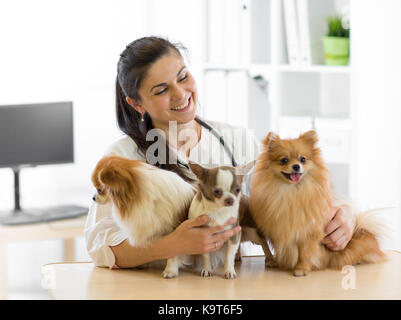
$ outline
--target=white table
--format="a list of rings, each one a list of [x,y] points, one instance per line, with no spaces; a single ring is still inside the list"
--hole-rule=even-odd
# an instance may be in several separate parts
[[[235,281],[222,278],[223,271],[220,267],[212,278],[203,278],[192,271],[180,271],[180,277],[172,279],[163,279],[161,275],[162,269],[127,269],[113,270],[95,267],[92,263],[65,263],[49,264],[42,267],[42,283],[47,285],[51,296],[55,299],[125,299],[152,300],[187,299],[201,300],[250,299],[254,300],[265,299],[344,299],[348,300],[359,299],[401,299],[401,253],[394,251],[388,251],[389,261],[381,264],[361,265],[345,268],[343,272],[335,270],[314,271],[305,277],[295,277],[289,272],[276,269],[265,269],[263,256],[255,257],[243,257],[243,261],[237,263],[236,268],[238,277]]]
[[[15,242],[22,242],[38,240],[59,239],[63,239],[64,247],[64,262],[70,262],[74,261],[75,253],[74,238],[82,236],[86,217],[82,217],[51,222],[27,225],[8,226],[0,225],[0,300],[6,298],[7,294],[6,253],[6,247],[8,243]]]

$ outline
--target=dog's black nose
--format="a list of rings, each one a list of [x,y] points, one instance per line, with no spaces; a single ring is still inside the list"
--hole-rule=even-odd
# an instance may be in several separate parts
[[[93,195],[92,199],[95,203],[96,201],[96,197],[94,196]]]
[[[231,197],[224,199],[224,202],[225,206],[232,206],[234,202],[234,199]]]
[[[296,164],[292,166],[292,168],[295,172],[299,172],[300,170],[300,165],[298,164]]]

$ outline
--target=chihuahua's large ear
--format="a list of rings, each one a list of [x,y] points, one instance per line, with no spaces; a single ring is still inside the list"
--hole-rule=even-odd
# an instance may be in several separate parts
[[[268,149],[269,150],[273,149],[273,148],[279,144],[280,139],[279,135],[273,132],[269,132],[268,134],[262,142]]]
[[[256,159],[238,167],[236,167],[236,175],[242,175],[244,176],[248,174],[254,167],[256,163]]]
[[[204,175],[205,168],[203,167],[199,164],[195,162],[191,161],[188,162],[190,163],[188,163],[191,170],[197,177],[201,181]]]
[[[315,130],[310,130],[300,135],[299,138],[303,140],[307,143],[314,147],[317,143],[318,142],[318,138],[317,134]]]

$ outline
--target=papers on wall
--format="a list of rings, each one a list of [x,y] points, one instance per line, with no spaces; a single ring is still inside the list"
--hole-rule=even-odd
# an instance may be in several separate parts
[[[250,46],[249,39],[249,0],[208,0],[208,62],[214,64],[246,64],[249,60],[249,51]]]
[[[312,65],[311,51],[310,34],[309,23],[308,18],[309,20],[308,7],[308,0],[298,0],[297,4],[297,8],[299,24],[299,28],[300,50],[300,63],[303,65]]]
[[[327,27],[326,18],[335,13],[335,4],[333,0],[284,0],[284,17],[286,33],[286,38],[289,64],[301,65],[324,64],[324,56],[322,42],[322,37],[327,33]]]
[[[322,37],[326,35],[327,29],[327,24],[326,20],[328,16],[332,15],[336,12],[335,7],[335,1],[329,0],[330,1],[312,0],[304,0],[299,3],[304,3],[305,8],[303,10],[304,14],[309,15],[303,19],[309,22],[309,37],[311,60],[312,64],[324,64],[324,53],[322,43]]]
[[[221,13],[224,15],[223,20],[224,23],[223,28],[225,31],[225,35],[223,40],[224,50],[224,62],[228,64],[232,64],[239,63],[240,59],[240,54],[239,56],[241,46],[238,37],[241,31],[238,27],[240,15],[240,9],[237,5],[237,3],[233,4],[231,0],[223,0],[224,4],[224,11]]]
[[[283,4],[284,6],[284,15],[286,38],[287,48],[289,64],[296,65],[300,64],[300,41],[298,25],[298,19],[296,9],[296,4],[295,0],[284,0]]]
[[[224,57],[225,53],[224,46],[225,41],[224,40],[225,30],[224,28],[225,24],[224,20],[225,16],[224,14],[224,9],[225,1],[213,1],[209,0],[208,3],[208,58],[209,62],[216,63],[221,63],[224,61]]]
[[[251,54],[250,58],[252,63],[257,63],[255,64],[264,63],[270,63],[271,59],[271,47],[270,43],[271,33],[271,1],[267,0],[252,0],[252,4],[249,11],[250,17],[250,42]]]
[[[237,7],[239,11],[239,19],[237,23],[238,25],[239,32],[237,37],[237,41],[240,47],[239,52],[240,54],[238,64],[245,64],[249,63],[251,52],[251,29],[250,24],[251,20],[250,3],[251,0],[235,0],[239,2],[237,2]]]
[[[269,106],[267,89],[262,89],[252,77],[251,79],[246,71],[213,71],[206,72],[205,80],[206,84],[205,101],[201,103],[202,115],[208,120],[224,122],[234,126],[254,129],[255,133],[258,138],[264,137],[270,128]]]

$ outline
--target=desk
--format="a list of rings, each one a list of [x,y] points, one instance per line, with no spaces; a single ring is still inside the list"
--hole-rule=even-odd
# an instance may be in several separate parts
[[[6,256],[6,247],[7,243],[52,239],[64,239],[64,261],[69,262],[74,261],[75,252],[74,243],[74,238],[83,235],[83,231],[86,219],[86,216],[76,218],[50,222],[27,225],[22,225],[10,226],[0,225],[0,300],[5,298],[7,294]]]
[[[231,299],[339,299],[401,299],[401,253],[393,251],[388,251],[389,261],[375,265],[359,265],[352,269],[344,269],[345,273],[333,270],[315,271],[305,277],[296,278],[289,272],[273,269],[265,269],[263,256],[255,257],[243,257],[243,262],[238,262],[236,267],[238,278],[234,280],[226,280],[221,277],[223,273],[221,268],[217,270],[217,274],[210,278],[203,278],[191,271],[180,271],[180,277],[172,279],[163,279],[161,275],[161,269],[121,269],[112,270],[105,268],[97,268],[91,263],[71,263],[49,264],[42,267],[42,282],[47,285],[52,297],[56,299],[150,299],[154,300],[163,299],[189,299],[193,300],[208,299],[212,300]]]

